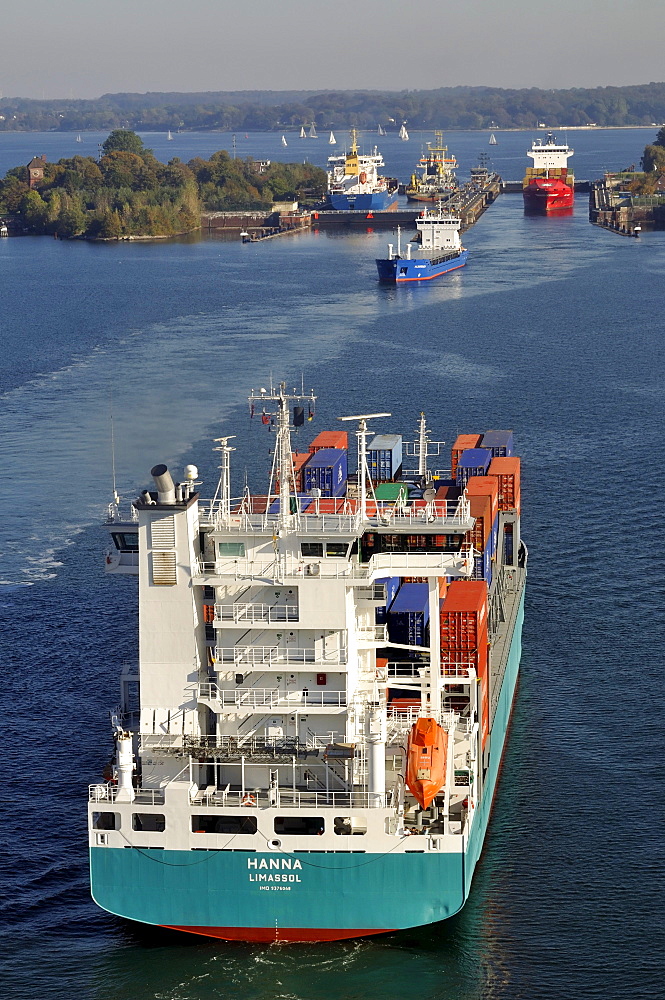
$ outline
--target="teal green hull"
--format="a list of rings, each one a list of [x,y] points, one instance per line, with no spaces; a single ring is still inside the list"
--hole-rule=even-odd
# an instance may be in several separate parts
[[[99,905],[110,912],[129,919],[229,939],[266,941],[283,940],[301,941],[332,940],[408,928],[444,920],[460,910],[469,894],[474,869],[481,853],[492,804],[519,669],[524,595],[522,597],[501,692],[492,727],[491,752],[484,790],[464,853],[413,852],[396,854],[301,852],[276,857],[274,852],[220,851],[173,851],[138,849],[90,848],[92,896]]]

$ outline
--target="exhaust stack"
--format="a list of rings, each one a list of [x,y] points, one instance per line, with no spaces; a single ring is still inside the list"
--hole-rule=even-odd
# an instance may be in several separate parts
[[[160,464],[155,466],[151,469],[151,473],[158,491],[158,502],[162,504],[174,504],[176,499],[174,482],[166,465]]]

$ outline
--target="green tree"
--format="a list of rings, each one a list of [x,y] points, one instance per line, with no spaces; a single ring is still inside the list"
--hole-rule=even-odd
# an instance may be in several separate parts
[[[642,161],[644,171],[649,172],[653,171],[659,173],[665,173],[665,147],[657,145],[647,145],[644,150]]]
[[[658,146],[665,147],[665,125],[663,125],[658,132],[655,140],[654,141],[654,145]]]
[[[115,152],[128,152],[141,156],[144,152],[148,152],[145,148],[142,140],[136,133],[130,130],[118,129],[114,129],[109,135],[102,145],[102,150],[105,155]]]
[[[31,228],[38,232],[43,232],[48,220],[48,206],[39,193],[35,190],[30,190],[25,194],[20,206],[20,212],[25,223]]]

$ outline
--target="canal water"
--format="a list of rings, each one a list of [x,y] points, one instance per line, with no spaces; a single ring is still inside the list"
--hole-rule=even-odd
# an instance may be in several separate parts
[[[665,234],[626,239],[589,226],[584,195],[568,218],[525,217],[519,195],[504,195],[465,236],[469,266],[423,288],[380,288],[374,262],[392,236],[371,231],[309,234],[255,245],[196,237],[152,244],[93,244],[34,238],[0,240],[2,366],[0,408],[3,487],[0,493],[0,614],[4,671],[2,984],[8,998],[57,1000],[227,1000],[401,1000],[415,989],[423,1000],[531,1000],[656,996],[660,985],[662,870],[661,683],[663,550],[659,500],[665,372],[662,306]],[[320,395],[314,430],[332,427],[337,414],[388,410],[384,429],[409,434],[423,409],[435,436],[450,442],[459,431],[510,426],[523,459],[523,531],[531,554],[521,680],[493,818],[470,898],[461,914],[445,923],[388,937],[328,945],[264,947],[210,942],[131,926],[100,911],[88,897],[85,820],[87,784],[98,780],[111,749],[108,709],[115,704],[120,663],[136,655],[135,582],[103,577],[104,533],[97,527],[113,490],[112,436],[117,489],[129,500],[148,483],[151,465],[197,463],[208,495],[216,485],[213,438],[235,433],[234,484],[260,484],[269,464],[268,440],[248,417],[245,393],[273,378],[312,388]],[[635,163],[652,134],[639,129],[570,134],[579,178]],[[80,151],[67,136],[1,134],[0,172],[43,151],[51,159]],[[530,133],[500,134],[491,156],[506,155],[504,177],[521,176]],[[159,156],[207,154],[224,144],[217,135],[168,142],[145,137]],[[470,167],[486,137],[451,132],[448,145]],[[404,180],[420,147],[392,138],[385,146]],[[276,136],[251,137],[252,155],[279,158]]]

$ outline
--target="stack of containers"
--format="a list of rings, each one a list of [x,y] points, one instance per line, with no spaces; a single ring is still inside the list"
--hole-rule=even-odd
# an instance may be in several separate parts
[[[483,434],[480,447],[490,450],[493,458],[498,457],[509,457],[513,455],[514,445],[513,431],[491,430]]]
[[[422,646],[427,644],[427,638],[429,619],[429,588],[427,583],[408,583],[401,586],[389,609],[387,618],[388,624],[388,641],[402,645]],[[418,655],[412,651],[404,651],[405,658],[413,659]]]
[[[304,513],[310,507],[313,502],[312,496],[300,494],[296,496],[290,495],[289,509],[292,514],[297,512]],[[280,512],[281,501],[279,497],[271,502],[268,512],[274,514]]]
[[[460,456],[457,464],[456,473],[456,481],[458,485],[464,486],[469,478],[473,476],[482,476],[486,475],[492,460],[491,454],[488,450],[479,448],[465,450]]]
[[[487,584],[483,581],[469,581],[453,580],[450,584],[445,597],[440,606],[441,671],[444,676],[455,676],[455,665],[470,664],[475,667],[480,684],[480,705],[481,741],[484,748],[489,730],[489,660],[487,610]]]
[[[396,596],[400,586],[400,577],[391,577],[376,580],[376,583],[384,585],[386,590],[386,604],[380,606],[375,609],[375,620],[377,624],[385,624],[387,620],[387,614]]]
[[[466,543],[472,543],[477,552],[474,568],[473,579],[484,580],[490,586],[493,566],[496,557],[498,540],[498,482],[496,478],[488,476],[473,476],[466,483],[466,494],[469,501],[471,515],[476,519],[474,527],[465,537]]]
[[[520,457],[510,457],[498,457],[493,459],[489,467],[488,476],[496,478],[498,483],[498,504],[500,510],[515,510],[520,513]]]
[[[367,452],[367,462],[370,478],[373,483],[394,481],[398,478],[402,467],[402,435],[387,434],[375,436],[369,444]]]
[[[340,497],[346,493],[347,475],[347,451],[343,449],[322,449],[311,455],[303,469],[303,484],[305,492],[310,493],[315,488],[321,490],[321,497]]]
[[[322,431],[316,436],[309,446],[309,453],[313,454],[322,449],[343,449],[348,450],[348,432],[339,430],[341,431]]]
[[[465,450],[474,449],[480,446],[482,435],[476,434],[459,434],[451,450],[451,475],[455,479],[457,466],[460,456]]]
[[[303,492],[303,469],[311,456],[311,452],[300,453],[296,452],[292,454],[294,474],[294,486],[297,493]]]

